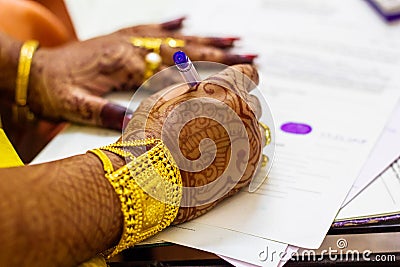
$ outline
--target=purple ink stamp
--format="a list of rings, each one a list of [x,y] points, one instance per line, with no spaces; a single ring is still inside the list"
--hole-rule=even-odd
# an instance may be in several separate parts
[[[285,132],[288,133],[296,134],[300,134],[304,135],[309,133],[312,131],[312,127],[309,125],[302,123],[289,122],[282,125],[281,125],[280,129]]]

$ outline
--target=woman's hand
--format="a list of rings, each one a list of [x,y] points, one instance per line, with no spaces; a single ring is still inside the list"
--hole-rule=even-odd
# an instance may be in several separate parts
[[[133,115],[123,134],[122,139],[126,141],[152,137],[162,139],[171,152],[180,169],[184,187],[180,210],[174,222],[179,223],[192,219],[208,211],[223,199],[235,193],[248,184],[258,168],[264,139],[257,120],[261,114],[261,106],[257,98],[248,92],[258,84],[258,75],[254,66],[246,64],[232,66],[190,88],[185,83],[159,92],[142,102]]]
[[[64,119],[76,122],[118,129],[122,127],[125,109],[100,97],[112,91],[123,90],[133,90],[140,86],[145,80],[144,74],[146,69],[145,56],[150,52],[142,47],[134,47],[130,41],[130,37],[170,37],[182,39],[186,41],[185,47],[179,49],[183,50],[194,60],[201,60],[221,62],[226,64],[249,63],[254,59],[254,55],[236,55],[228,53],[225,48],[231,47],[237,38],[214,38],[183,36],[176,32],[182,25],[183,18],[161,24],[144,25],[123,29],[111,34],[81,42],[75,42],[56,48],[40,48],[35,54],[33,59],[29,89],[29,95],[28,102],[31,109],[34,113],[53,119]],[[177,49],[162,45],[159,50],[163,61],[160,69],[172,64],[172,55]]]

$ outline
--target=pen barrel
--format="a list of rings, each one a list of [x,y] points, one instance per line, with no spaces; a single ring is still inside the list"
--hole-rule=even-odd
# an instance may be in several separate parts
[[[181,64],[177,65],[177,67],[186,83],[187,83],[191,86],[194,86],[201,81],[201,79],[193,64],[189,59],[185,64]]]

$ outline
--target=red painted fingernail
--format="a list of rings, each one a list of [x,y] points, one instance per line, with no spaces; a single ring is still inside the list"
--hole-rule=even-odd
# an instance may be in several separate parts
[[[223,37],[221,38],[213,38],[213,44],[218,47],[232,47],[235,41],[240,40],[240,38],[238,37]]]
[[[257,57],[259,56],[256,54],[244,54],[246,55],[242,55],[240,56],[246,59],[253,60]]]
[[[228,54],[226,57],[226,63],[231,65],[234,64],[251,64],[258,55],[254,54],[237,55],[233,54]]]
[[[229,40],[233,42],[234,41],[240,40],[242,38],[238,37],[225,37],[221,39]]]
[[[126,112],[126,108],[120,106],[112,103],[107,103],[102,109],[100,115],[100,116],[102,120],[102,125],[108,128],[119,130],[121,130],[124,123],[125,114]]]
[[[183,16],[183,17],[166,22],[162,23],[161,25],[163,29],[168,30],[173,30],[178,29],[183,26],[182,25],[183,21],[187,18]]]

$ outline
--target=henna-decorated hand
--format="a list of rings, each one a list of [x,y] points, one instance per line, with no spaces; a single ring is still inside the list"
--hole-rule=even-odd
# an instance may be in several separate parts
[[[237,38],[214,38],[183,36],[176,32],[182,25],[183,18],[161,24],[144,25],[123,29],[108,35],[103,36],[85,41],[70,43],[57,48],[40,48],[34,55],[30,79],[28,103],[34,113],[53,119],[64,119],[76,122],[103,126],[117,129],[121,128],[126,109],[109,102],[101,97],[109,92],[117,90],[132,90],[140,86],[144,80],[145,64],[144,57],[149,52],[145,48],[133,46],[130,42],[130,37],[170,37],[182,39],[186,41],[185,47],[180,49],[185,51],[194,60],[203,60],[221,62],[229,65],[240,63],[251,63],[254,58],[254,55],[238,55],[230,54],[225,48],[231,47]],[[172,54],[178,49],[162,45],[160,51],[163,62],[160,69],[172,64]]]
[[[263,144],[263,133],[260,129],[258,119],[261,115],[261,106],[259,100],[248,92],[258,84],[258,75],[254,66],[246,64],[232,66],[190,88],[185,83],[159,92],[155,94],[141,103],[128,124],[122,137],[124,141],[150,137],[161,138],[170,150],[180,169],[184,185],[181,207],[174,223],[180,223],[195,218],[208,211],[223,199],[235,193],[248,184],[258,168]]]

